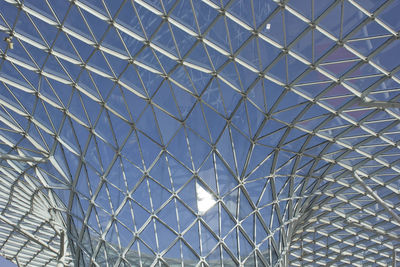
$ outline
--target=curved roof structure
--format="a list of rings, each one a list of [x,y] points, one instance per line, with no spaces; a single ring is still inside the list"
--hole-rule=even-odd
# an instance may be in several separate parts
[[[230,0],[69,0],[0,0],[0,253],[21,266],[190,266],[384,266],[395,263],[400,240],[400,149],[400,67],[398,58],[400,54],[400,2],[392,0]]]

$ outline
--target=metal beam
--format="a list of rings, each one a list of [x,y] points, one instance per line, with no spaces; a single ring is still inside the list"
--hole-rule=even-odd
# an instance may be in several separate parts
[[[14,231],[19,233],[26,237],[30,241],[36,243],[41,246],[53,252],[57,255],[58,255],[58,251],[41,240],[36,237],[38,236],[35,236],[29,232],[28,232],[24,230],[13,222],[3,215],[0,214],[0,220],[14,228]]]
[[[373,191],[363,180],[357,173],[357,171],[353,171],[353,176],[358,183],[368,192],[369,196],[370,196],[382,206],[400,225],[400,217],[389,207],[387,205],[384,200],[381,199],[378,194]]]
[[[367,101],[361,100],[360,103],[361,106],[367,107],[384,108],[400,108],[400,102],[382,101]]]
[[[37,163],[43,163],[47,161],[47,159],[46,158],[34,157],[23,156],[8,154],[0,153],[0,160],[11,160],[24,162]]]

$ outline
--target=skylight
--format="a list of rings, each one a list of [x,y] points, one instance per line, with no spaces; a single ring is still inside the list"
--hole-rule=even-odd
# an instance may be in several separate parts
[[[400,76],[399,54],[400,6],[399,1],[351,0],[231,0],[195,0],[75,1],[0,0],[0,228],[0,252],[22,266],[92,266],[326,266],[386,266],[398,258],[400,213],[399,208]]]

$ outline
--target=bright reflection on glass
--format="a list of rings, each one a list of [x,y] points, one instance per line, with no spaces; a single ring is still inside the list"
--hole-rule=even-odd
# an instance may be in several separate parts
[[[215,198],[200,185],[197,183],[196,182],[196,187],[197,203],[198,211],[200,215],[204,215],[216,202]]]

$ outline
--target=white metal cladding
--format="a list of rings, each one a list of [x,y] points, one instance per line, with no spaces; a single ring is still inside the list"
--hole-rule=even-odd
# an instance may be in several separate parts
[[[400,163],[399,54],[400,2],[377,0],[240,0],[131,0],[59,0],[0,0],[0,165],[0,251],[21,266],[54,266],[60,261],[66,266],[323,266],[386,266],[394,262],[400,239],[399,181]]]

